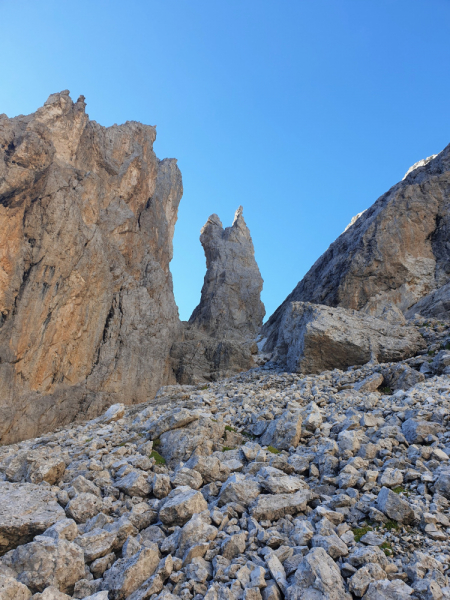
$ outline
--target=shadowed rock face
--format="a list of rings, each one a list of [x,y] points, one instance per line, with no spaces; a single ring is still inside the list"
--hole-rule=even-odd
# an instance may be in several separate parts
[[[450,281],[450,250],[448,246],[450,231],[450,145],[437,156],[420,162],[397,184],[365,211],[359,217],[328,249],[318,260],[285,301],[270,318],[264,328],[266,336],[275,327],[279,327],[284,313],[292,301],[304,301],[331,306],[362,310],[371,314],[379,314],[386,305],[393,303],[404,312],[421,298]]]
[[[250,233],[243,216],[243,208],[239,207],[235,214],[233,225],[224,229],[220,220],[216,214],[211,215],[201,231],[200,239],[206,255],[207,267],[200,303],[193,312],[189,322],[201,330],[215,337],[236,338],[252,338],[259,332],[265,313],[265,309],[260,297],[263,285],[263,281],[254,256],[254,249]]]
[[[153,150],[156,128],[132,122],[105,128],[87,118],[83,96],[75,104],[67,91],[50,96],[45,105],[32,115],[12,118],[0,114],[0,439],[4,443],[33,436],[71,421],[78,415],[82,418],[95,416],[113,402],[136,403],[152,397],[160,386],[174,381],[169,360],[170,347],[179,333],[178,311],[174,299],[169,264],[172,257],[172,240],[182,188],[181,174],[174,159],[158,160]]]

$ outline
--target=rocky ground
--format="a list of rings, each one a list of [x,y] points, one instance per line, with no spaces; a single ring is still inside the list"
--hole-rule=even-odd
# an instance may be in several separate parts
[[[450,326],[442,321],[414,321],[428,346],[419,355],[399,363],[376,364],[306,376],[283,372],[271,363],[235,377],[204,386],[174,386],[162,388],[154,401],[130,408],[115,404],[102,417],[0,449],[0,600],[64,600],[77,597],[91,600],[200,599],[273,600],[410,599],[449,599],[450,549],[450,427]]]

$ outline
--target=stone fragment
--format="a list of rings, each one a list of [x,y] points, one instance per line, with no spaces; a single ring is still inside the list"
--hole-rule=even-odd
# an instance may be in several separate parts
[[[78,529],[77,525],[73,519],[63,518],[47,529],[43,533],[42,535],[50,537],[57,540],[62,539],[69,541],[73,541],[77,537],[78,533]]]
[[[25,585],[33,592],[42,592],[47,586],[55,586],[62,592],[71,593],[75,583],[83,577],[85,572],[83,551],[76,544],[63,540],[57,540],[44,536],[36,536],[34,540],[11,551],[2,558],[3,562],[17,573],[17,580]]]
[[[379,509],[390,518],[400,523],[408,524],[414,522],[414,512],[407,501],[403,499],[397,494],[384,486],[380,491],[377,497],[377,504]]]
[[[74,539],[74,543],[81,547],[84,553],[85,561],[87,562],[91,562],[111,552],[116,539],[115,535],[99,528],[96,528],[91,531],[80,536]]]
[[[103,507],[103,503],[101,499],[95,495],[90,493],[81,493],[70,501],[66,508],[66,513],[68,517],[73,519],[78,523],[84,523],[93,517],[101,511]]]
[[[125,408],[124,404],[119,403],[111,405],[102,417],[102,421],[106,423],[110,423],[116,421],[120,419],[124,416],[125,412]]]
[[[149,482],[147,474],[143,471],[137,470],[133,470],[115,482],[115,486],[120,490],[130,496],[145,497],[149,495],[151,490],[151,486]]]
[[[450,471],[442,471],[439,476],[435,484],[435,491],[437,492],[449,500],[450,500]]]
[[[60,481],[64,474],[66,466],[65,461],[59,457],[54,457],[32,466],[34,467],[29,469],[29,480],[33,483],[38,484],[44,481],[52,485]]]
[[[386,578],[386,573],[381,567],[381,566],[375,563],[368,563],[368,564],[359,569],[350,579],[348,583],[349,589],[356,597],[363,597],[368,588],[370,583],[375,580],[382,580]]]
[[[14,578],[0,575],[0,600],[29,600],[31,596],[31,592],[26,586],[19,582]]]
[[[398,469],[386,468],[383,473],[380,479],[380,484],[385,487],[392,488],[401,485],[403,482],[403,475],[402,471]]]
[[[202,513],[198,514],[194,514],[190,520],[184,525],[179,535],[178,542],[178,548],[176,552],[177,556],[185,561],[187,551],[194,546],[208,542],[215,539],[218,532],[217,528],[212,525],[208,514]]]
[[[150,438],[157,439],[165,432],[184,427],[194,421],[199,419],[199,413],[183,408],[179,408],[168,412],[155,421],[149,420],[144,426],[147,432],[147,434]]]
[[[225,539],[221,546],[221,552],[223,557],[231,560],[241,555],[245,550],[247,533],[243,532],[231,536]]]
[[[170,492],[172,488],[170,478],[167,474],[157,474],[153,477],[152,486],[152,492],[155,497],[161,499],[167,496]]]
[[[51,586],[46,588],[43,592],[32,595],[32,600],[71,600],[71,596],[61,592],[55,586]]]
[[[250,504],[257,498],[261,491],[261,487],[256,481],[247,479],[242,475],[238,474],[232,474],[222,486],[218,502],[218,506],[223,506],[231,502],[236,502],[246,506]]]
[[[384,579],[385,580],[375,581],[370,583],[367,592],[364,596],[364,600],[409,600],[410,597],[414,590],[402,581],[398,579],[391,581]]]
[[[275,520],[289,514],[293,515],[302,512],[306,509],[307,503],[311,498],[311,492],[307,490],[302,490],[293,494],[261,495],[250,505],[250,514],[257,520]]]
[[[324,549],[328,553],[331,558],[336,559],[342,556],[346,556],[349,551],[347,546],[338,536],[334,534],[328,535],[315,535],[312,539],[312,547],[320,547]]]
[[[300,412],[287,410],[282,414],[280,418],[271,422],[262,437],[260,442],[263,445],[269,446],[270,445],[279,450],[283,449],[287,450],[291,447],[297,447],[301,436],[302,418]]]
[[[0,555],[18,546],[32,540],[34,536],[43,532],[56,522],[65,517],[64,511],[57,502],[55,494],[49,490],[42,487],[27,483],[21,484],[16,483],[0,482]]]
[[[97,578],[101,577],[106,570],[110,569],[112,565],[115,561],[116,557],[114,553],[111,553],[94,560],[90,566],[90,570],[94,577]]]
[[[182,486],[174,490],[167,496],[167,500],[159,512],[159,517],[164,524],[169,525],[184,525],[195,513],[199,513],[208,508],[207,504],[201,493],[186,486]]]
[[[173,487],[185,486],[189,486],[193,489],[199,489],[203,484],[203,480],[201,474],[196,470],[184,467],[182,467],[176,471],[174,475],[170,479]]]
[[[308,598],[320,600],[350,600],[348,595],[345,591],[343,581],[338,567],[335,563],[323,548],[313,548],[304,558],[297,570],[294,577],[294,583],[287,589],[286,598],[289,600],[304,600]]]
[[[150,548],[144,548],[139,552],[130,558],[117,560],[110,569],[105,572],[102,585],[103,590],[109,591],[109,600],[123,600],[127,598],[141,586],[155,571],[158,565],[160,556],[157,546]]]
[[[423,374],[406,364],[398,364],[381,370],[384,377],[384,384],[393,391],[402,390],[407,390],[419,383],[425,380],[425,378]]]
[[[408,419],[402,423],[402,432],[408,442],[412,444],[423,443],[428,435],[435,435],[440,431],[440,427],[437,423],[426,421],[417,421],[413,419]]]
[[[384,377],[381,373],[374,373],[368,376],[363,380],[359,382],[354,385],[354,389],[359,392],[374,392],[382,385]]]

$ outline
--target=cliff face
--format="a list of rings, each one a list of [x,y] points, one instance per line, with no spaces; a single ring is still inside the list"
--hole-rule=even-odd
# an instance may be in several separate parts
[[[394,304],[404,312],[422,298],[434,290],[440,288],[450,280],[450,249],[448,245],[450,230],[450,145],[438,155],[417,163],[401,182],[396,185],[359,216],[319,259],[268,321],[264,327],[265,334],[270,335],[274,328],[278,328],[285,311],[292,301],[306,301],[330,306],[362,310],[371,314],[379,314],[387,304]]]
[[[87,118],[83,96],[74,104],[67,91],[51,95],[43,107],[33,114],[10,119],[0,114],[0,440],[6,443],[41,433],[71,421],[77,416],[95,416],[113,402],[135,403],[153,396],[160,386],[174,381],[169,358],[170,347],[179,334],[178,312],[174,299],[169,264],[172,257],[172,240],[182,188],[181,174],[174,159],[158,160],[153,150],[156,128],[132,122],[105,128]]]
[[[201,231],[200,240],[204,249],[207,263],[207,269],[202,290],[200,303],[193,312],[189,322],[210,335],[231,338],[253,338],[260,331],[265,313],[265,309],[260,297],[263,285],[263,281],[255,259],[252,238],[243,216],[243,210],[240,206],[235,215],[232,226],[224,229],[220,220],[216,214],[211,215]]]

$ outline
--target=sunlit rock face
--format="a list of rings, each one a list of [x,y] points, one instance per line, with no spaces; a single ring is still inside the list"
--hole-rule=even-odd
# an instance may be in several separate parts
[[[263,282],[255,257],[254,247],[250,233],[243,216],[243,210],[240,206],[235,215],[232,226],[224,229],[220,220],[216,214],[211,215],[202,229],[200,239],[205,252],[207,268],[200,302],[188,322],[214,337],[223,336],[229,338],[252,338],[260,331],[265,313],[264,304],[260,301]]]
[[[179,334],[178,312],[174,299],[169,264],[172,257],[172,242],[178,207],[182,194],[181,174],[174,159],[158,160],[153,150],[156,132],[154,127],[131,122],[106,128],[88,119],[83,96],[74,104],[67,91],[50,96],[44,106],[31,115],[12,118],[0,117],[0,443],[6,443],[36,435],[79,417],[95,416],[113,402],[136,403],[152,397],[160,386],[174,381],[169,359],[170,346]]]
[[[421,299],[450,281],[450,250],[448,246],[450,231],[450,146],[447,146],[441,153],[418,163],[411,168],[403,180],[394,186],[369,208],[359,215],[318,260],[264,326],[265,336],[271,336],[274,328],[279,327],[284,314],[292,301],[308,302],[363,311],[378,316],[388,305],[395,305],[404,313]]]

